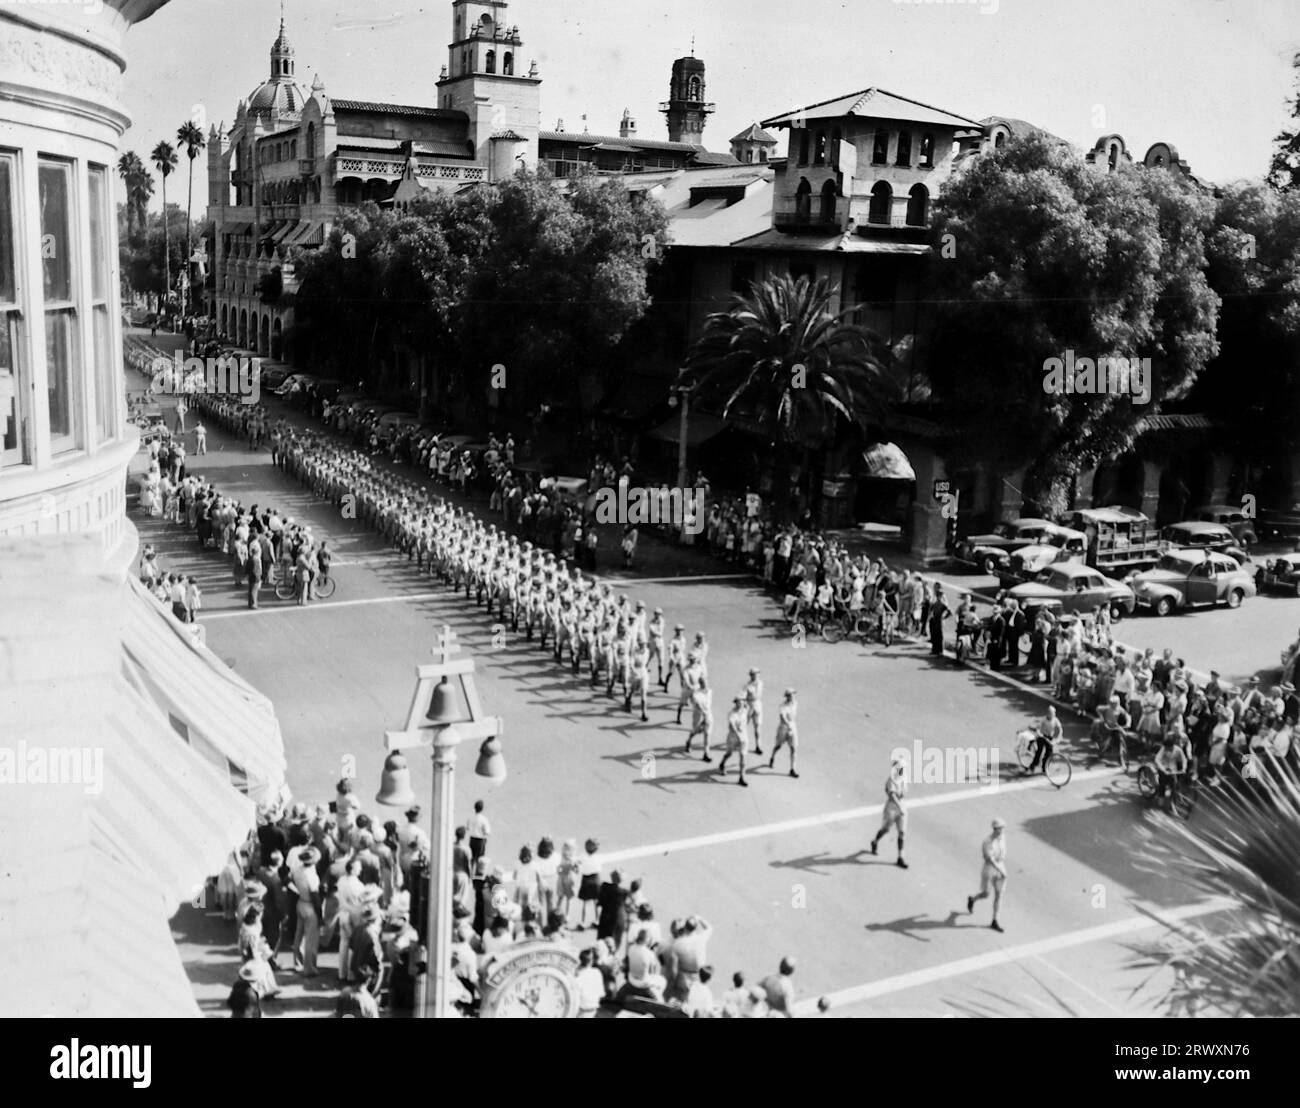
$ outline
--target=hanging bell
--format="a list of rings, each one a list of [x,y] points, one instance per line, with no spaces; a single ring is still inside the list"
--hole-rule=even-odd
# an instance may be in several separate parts
[[[507,773],[505,761],[502,752],[502,748],[499,738],[494,736],[488,738],[482,743],[475,771],[478,776],[486,778],[498,784],[505,780]]]
[[[381,777],[381,787],[375,798],[378,804],[391,807],[408,808],[414,804],[416,799],[411,785],[411,774],[406,758],[399,752],[395,751],[387,755]]]
[[[446,726],[459,719],[454,693],[448,676],[444,675],[434,689],[426,715],[426,720],[429,726]]]

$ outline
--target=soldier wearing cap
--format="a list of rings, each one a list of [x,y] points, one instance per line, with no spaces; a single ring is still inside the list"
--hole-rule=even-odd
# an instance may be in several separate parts
[[[662,676],[661,681],[664,692],[668,691],[669,682],[675,674],[678,678],[680,683],[684,684],[684,674],[687,657],[687,643],[685,637],[685,626],[679,623],[675,627],[674,634],[668,645],[667,652],[667,672]]]
[[[692,696],[693,717],[691,730],[684,748],[685,753],[690,753],[695,735],[701,735],[703,746],[703,759],[706,763],[712,761],[709,751],[713,724],[713,692],[706,679],[701,676],[698,686]]]
[[[783,701],[778,711],[778,725],[773,750],[768,764],[770,768],[774,768],[775,758],[783,746],[789,746],[790,762],[789,776],[799,778],[796,766],[798,739],[796,716],[797,712],[796,694],[794,688],[787,688],[783,695]]]
[[[735,696],[727,720],[728,729],[724,753],[716,773],[725,776],[727,762],[733,753],[737,754],[739,762],[739,784],[747,787],[748,783],[745,778],[746,731],[748,723],[748,713],[744,696]]]
[[[655,607],[653,615],[646,626],[646,639],[650,662],[657,665],[657,681],[661,686],[665,684],[664,671],[665,649],[664,639],[665,623],[662,607]]]
[[[752,667],[749,671],[749,680],[745,686],[743,693],[748,714],[748,725],[752,730],[754,742],[753,754],[761,756],[762,702],[763,688],[759,669]]]
[[[990,927],[999,933],[1004,930],[999,921],[999,914],[1007,877],[1006,854],[1005,821],[999,818],[992,820],[992,833],[982,843],[981,891],[967,898],[967,914],[973,914],[974,904],[992,894],[993,900],[993,912]]]
[[[680,726],[683,709],[692,702],[693,695],[699,687],[700,681],[707,677],[698,655],[695,651],[691,651],[687,656],[685,669],[681,671],[681,683],[676,722]]]

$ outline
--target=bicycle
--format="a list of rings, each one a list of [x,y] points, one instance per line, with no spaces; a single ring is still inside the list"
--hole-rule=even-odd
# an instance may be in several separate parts
[[[1094,731],[1093,738],[1097,760],[1105,761],[1112,744],[1117,745],[1118,765],[1124,773],[1128,775],[1134,759],[1130,757],[1130,744],[1137,744],[1137,761],[1140,763],[1146,755],[1145,741],[1136,730],[1129,728],[1103,726],[1100,734]]]
[[[1170,815],[1176,814],[1185,820],[1189,818],[1196,801],[1197,783],[1188,772],[1176,775],[1181,779],[1176,789],[1171,786],[1161,798],[1164,811]],[[1138,766],[1136,778],[1139,792],[1143,799],[1149,802],[1155,799],[1160,790],[1160,775],[1152,760],[1145,760]]]
[[[1043,773],[1055,788],[1060,789],[1069,783],[1072,777],[1072,764],[1067,756],[1054,749],[1041,763]],[[1033,728],[1026,728],[1017,733],[1016,756],[1023,770],[1028,771],[1033,763],[1037,749],[1038,732]]]
[[[326,571],[320,571],[313,586],[313,596],[317,599],[326,600],[333,596],[336,590],[336,580],[332,574]]]

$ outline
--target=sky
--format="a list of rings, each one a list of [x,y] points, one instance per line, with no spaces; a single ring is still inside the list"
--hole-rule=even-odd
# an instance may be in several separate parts
[[[535,57],[541,72],[542,127],[576,130],[616,134],[623,108],[630,108],[641,138],[667,138],[658,103],[667,98],[672,59],[693,52],[706,63],[707,99],[718,105],[703,134],[706,147],[721,152],[748,123],[874,85],[970,118],[1004,115],[1024,119],[1085,148],[1107,133],[1120,133],[1136,158],[1156,141],[1170,142],[1199,178],[1216,184],[1265,174],[1274,137],[1286,123],[1297,74],[1290,64],[1300,48],[1300,4],[1293,0],[951,0],[947,3],[882,0],[512,0],[505,17],[521,29],[521,71]],[[236,105],[269,75],[269,51],[278,31],[280,0],[173,0],[129,34],[125,101],[134,123],[122,143],[144,157],[160,138],[171,140],[197,104],[211,121],[232,123]],[[452,0],[284,0],[288,37],[296,52],[296,78],[306,90],[318,73],[334,97],[436,106],[436,82],[451,36]],[[206,156],[199,156],[194,183],[196,216],[206,201]]]

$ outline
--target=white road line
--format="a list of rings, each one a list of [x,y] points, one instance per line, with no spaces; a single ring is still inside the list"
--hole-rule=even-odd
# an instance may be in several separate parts
[[[284,606],[266,607],[209,613],[202,617],[202,622],[207,622],[215,619],[339,608],[368,605],[411,602],[438,598],[447,596],[446,592],[427,592],[399,596],[371,598],[340,601],[313,601],[306,605],[285,602]]]
[[[1122,1010],[1069,974],[1059,967],[1048,961],[1038,954],[1032,955],[1035,961],[1066,980],[1074,987],[1086,994],[1117,1015],[1123,1018],[1126,1014]]]
[[[851,1004],[1032,957],[1095,942],[1133,934],[1221,911],[1234,906],[1230,900],[1218,898],[1201,904],[1187,905],[1167,911],[1135,916],[1116,922],[1001,949],[852,987],[825,995],[832,1008]],[[819,998],[809,998],[795,1004],[796,1016],[809,1016],[817,1014]]]
[[[874,805],[770,823],[606,853],[603,857],[608,864],[714,846],[835,823],[857,820],[879,815],[883,810],[883,803]],[[969,800],[982,799],[1035,788],[1050,788],[1044,778],[1036,776],[1008,783],[953,791],[913,799],[907,806],[909,810],[944,805]],[[1074,782],[1115,775],[1117,771],[1109,766],[1077,771],[1073,776]]]

